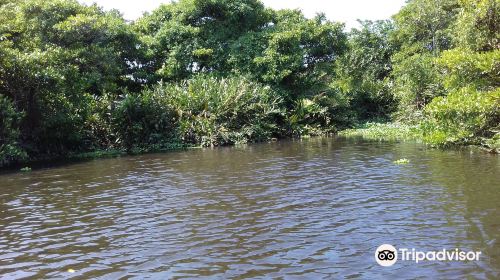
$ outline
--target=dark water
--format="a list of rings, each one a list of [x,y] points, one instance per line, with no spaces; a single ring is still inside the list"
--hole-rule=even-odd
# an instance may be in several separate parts
[[[312,139],[307,141],[283,142],[242,147],[198,150],[91,161],[27,173],[0,176],[0,274],[2,279],[41,278],[163,279],[204,277],[214,279],[273,278],[277,279],[400,278],[500,278],[500,157],[479,153],[431,150],[414,143],[380,143],[349,139]],[[375,249],[383,243],[422,250],[461,249],[483,252],[478,262],[397,262],[393,267],[381,267],[374,260]],[[411,162],[407,165],[396,165],[392,161],[407,157]]]

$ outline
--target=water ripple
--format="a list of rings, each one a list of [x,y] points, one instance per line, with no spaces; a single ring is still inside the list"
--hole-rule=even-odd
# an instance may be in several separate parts
[[[313,139],[303,142],[284,142],[233,148],[197,150],[92,161],[22,174],[0,176],[0,275],[2,279],[40,278],[169,279],[200,277],[221,279],[268,278],[306,279],[357,278],[385,279],[391,277],[416,278],[420,277],[455,278],[466,275],[477,278],[495,278],[500,276],[500,222],[500,190],[500,160],[496,157],[424,149],[414,143],[382,143],[337,139]],[[485,259],[475,263],[400,263],[389,269],[381,269],[373,259],[374,248],[383,243],[426,249],[460,248],[483,251]],[[403,157],[410,159],[410,165],[398,166],[392,162]],[[66,271],[70,268],[76,271],[72,274]]]

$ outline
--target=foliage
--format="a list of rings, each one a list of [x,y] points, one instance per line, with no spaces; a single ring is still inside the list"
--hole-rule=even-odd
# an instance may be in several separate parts
[[[478,51],[491,51],[500,48],[500,1],[496,0],[460,0],[459,2],[462,9],[456,22],[454,28],[454,32],[456,44],[460,47]]]
[[[346,36],[342,29],[343,25],[328,21],[321,15],[309,20],[299,10],[288,10],[276,11],[265,9],[262,3],[256,0],[239,0],[235,1],[219,0],[204,1],[194,0],[185,0],[164,5],[137,21],[134,26],[140,35],[144,56],[142,63],[145,74],[141,76],[147,84],[159,81],[178,81],[199,73],[213,73],[225,76],[234,74],[249,76],[258,81],[286,89],[286,100],[290,106],[298,95],[316,94],[321,86],[325,85],[323,72],[332,68],[324,65],[331,63],[346,50]]]
[[[134,56],[135,36],[129,27],[117,12],[104,12],[96,6],[85,6],[71,0],[27,0],[0,6],[0,31],[2,48],[0,62],[0,91],[14,101],[18,110],[26,113],[19,126],[21,133],[21,141],[31,157],[49,157],[66,154],[71,151],[86,150],[93,148],[87,140],[92,135],[87,135],[84,128],[88,119],[92,114],[92,99],[107,91],[118,92],[129,83],[129,58]]]
[[[350,109],[348,100],[342,95],[335,92],[329,91],[315,96],[310,99],[305,98],[296,101],[296,103],[288,118],[291,128],[293,134],[302,136],[307,135],[321,135],[327,133],[334,133],[349,126],[351,124],[354,117]]]
[[[244,78],[219,78],[208,76],[198,76],[178,84],[161,84],[146,92],[157,96],[161,96],[179,116],[179,135],[183,142],[205,146],[214,146],[267,140],[281,133],[277,124],[284,117],[281,108],[281,100],[269,86],[262,85]]]
[[[495,137],[499,124],[498,112],[499,56],[498,34],[499,30],[499,5],[497,0],[446,0],[442,1],[412,0],[394,17],[395,29],[391,36],[393,43],[399,47],[392,57],[393,69],[391,75],[394,82],[393,93],[399,103],[398,110],[394,116],[398,120],[420,125],[422,136],[427,142],[437,145],[462,144],[481,144],[492,142],[486,139]]]
[[[434,58],[440,55],[442,51],[452,48],[452,28],[459,12],[457,0],[412,0],[394,16],[395,29],[391,36],[391,40],[398,49],[391,58],[395,69],[391,74],[394,82],[393,92],[399,103],[398,111],[395,115],[396,119],[402,121],[418,121],[421,117],[421,110],[435,97],[445,94]]]
[[[362,137],[366,139],[373,140],[414,140],[420,138],[420,131],[417,125],[410,125],[399,123],[366,123],[354,129],[350,129],[340,132],[340,135],[345,136],[349,136]]]
[[[488,92],[481,92],[474,89],[466,87],[451,93],[447,96],[434,99],[425,109],[426,118],[423,124],[424,139],[430,143],[439,145],[460,144],[481,144],[481,138],[491,138],[500,128],[500,89]]]
[[[128,151],[132,151],[135,149],[152,150],[161,148],[169,143],[175,135],[177,117],[176,113],[169,103],[168,97],[163,95],[155,94],[156,92],[146,91],[140,94],[127,94],[115,104],[111,119],[113,129],[116,133],[117,138],[116,142],[120,143]]]
[[[393,89],[393,95],[399,102],[399,106],[398,110],[395,114],[396,119],[400,121],[412,122],[416,122],[420,121],[422,116],[421,111],[435,97],[444,95],[445,93],[439,73],[435,62],[435,58],[430,54],[426,53],[422,54],[417,53],[394,63],[394,69],[392,73],[394,84]]]
[[[19,123],[23,115],[14,108],[14,104],[4,95],[0,93],[0,167],[4,166],[12,162],[18,162],[27,158],[26,152],[24,150],[19,144],[20,131],[19,130]]]
[[[444,52],[437,61],[443,73],[444,84],[447,89],[458,89],[464,87],[472,87],[481,90],[492,90],[500,85],[500,49],[487,52],[476,52],[463,49],[458,48]]]
[[[336,76],[331,86],[349,99],[350,107],[354,110],[359,121],[363,121],[380,118],[388,118],[390,114],[394,111],[395,103],[393,96],[390,91],[391,85],[389,79],[392,69],[391,57],[395,50],[393,44],[388,38],[394,28],[392,23],[388,21],[379,21],[375,22],[367,21],[363,21],[361,29],[352,29],[349,35],[349,51],[336,62]]]
[[[495,146],[495,137],[497,137],[500,126],[500,91],[499,68],[500,54],[498,42],[499,11],[500,6],[497,0],[484,0],[472,1],[465,0],[459,1],[460,11],[457,21],[453,26],[454,40],[456,48],[443,52],[437,61],[447,94],[446,96],[435,98],[424,110],[425,116],[422,126],[425,141],[438,145],[463,144],[477,144],[489,146]]]
[[[392,39],[395,44],[399,45],[400,52],[410,56],[417,53],[430,53],[436,56],[442,51],[452,47],[452,27],[456,19],[459,12],[458,0],[410,0],[394,17],[395,31],[392,35]]]
[[[324,16],[320,15],[313,19],[306,19],[300,11],[283,10],[275,13],[273,25],[264,30],[263,34],[267,39],[266,47],[261,54],[252,59],[254,68],[250,71],[260,81],[282,86],[293,93],[293,97],[298,95],[297,90],[304,95],[316,94],[322,83],[321,80],[324,76],[323,64],[332,62],[346,51],[347,45],[346,35],[342,31],[343,25],[325,20]]]
[[[138,20],[134,25],[141,38],[141,46],[145,54],[143,64],[147,68],[145,78],[147,82],[155,82],[159,80],[180,80],[196,73],[217,71],[226,72],[230,69],[229,62],[231,52],[240,37],[250,32],[259,32],[269,21],[270,15],[261,2],[254,0],[239,0],[235,1],[221,0],[204,1],[200,0],[185,0],[163,5],[151,13]]]

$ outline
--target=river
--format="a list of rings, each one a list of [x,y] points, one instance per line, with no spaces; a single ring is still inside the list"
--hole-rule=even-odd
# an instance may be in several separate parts
[[[0,279],[34,278],[119,279],[172,279],[204,277],[210,279],[272,278],[281,279],[315,279],[362,278],[376,279],[425,277],[434,279],[471,278],[500,278],[500,157],[479,152],[431,149],[414,142],[373,142],[355,138],[313,138],[309,139],[213,149],[201,149],[79,162],[55,167],[36,169],[30,173],[0,174]],[[413,248],[424,251],[447,249],[451,250],[482,251],[478,261],[399,261],[391,267],[378,266],[374,256],[376,248],[385,242],[399,248]],[[410,163],[399,165],[393,162],[402,158],[410,159]]]

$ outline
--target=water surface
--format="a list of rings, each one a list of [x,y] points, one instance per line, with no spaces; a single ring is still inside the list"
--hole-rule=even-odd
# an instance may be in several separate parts
[[[240,147],[195,150],[98,160],[16,174],[0,175],[0,279],[36,278],[169,279],[203,277],[215,279],[274,278],[278,279],[399,278],[500,278],[500,157],[469,151],[444,151],[429,149],[415,143],[382,143],[339,138],[281,142]],[[374,250],[383,243],[422,250],[459,249],[483,251],[479,262],[399,262],[388,268],[379,266],[374,259]],[[392,161],[407,157],[411,164],[397,165]]]

